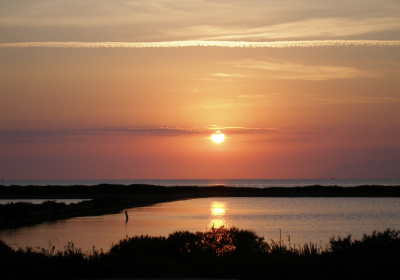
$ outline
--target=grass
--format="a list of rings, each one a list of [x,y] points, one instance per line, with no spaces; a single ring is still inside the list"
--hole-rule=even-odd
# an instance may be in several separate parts
[[[111,278],[121,277],[132,278],[225,278],[250,279],[398,279],[398,267],[400,259],[400,231],[388,229],[382,232],[374,232],[369,235],[365,235],[359,240],[353,240],[351,236],[331,238],[326,248],[310,243],[299,246],[284,245],[283,240],[267,242],[252,231],[233,228],[212,228],[204,232],[177,231],[166,237],[136,236],[123,238],[107,252],[95,249],[85,252],[70,242],[61,250],[57,250],[53,247],[46,249],[35,249],[29,248],[14,250],[0,240],[0,279],[29,279],[38,278],[42,279]]]

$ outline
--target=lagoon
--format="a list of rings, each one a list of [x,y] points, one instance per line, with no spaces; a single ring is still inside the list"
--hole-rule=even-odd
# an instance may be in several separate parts
[[[231,198],[206,198],[156,204],[151,206],[126,209],[116,214],[98,216],[80,217],[44,223],[37,225],[0,231],[0,238],[14,248],[29,246],[47,248],[54,245],[59,250],[69,241],[73,241],[76,246],[88,251],[94,246],[98,249],[109,250],[111,246],[127,236],[142,235],[165,236],[177,230],[202,231],[213,226],[218,227],[222,226],[254,230],[259,236],[264,236],[267,241],[273,240],[278,241],[282,231],[282,240],[286,243],[302,245],[307,242],[317,243],[322,247],[328,242],[330,237],[345,236],[352,234],[354,238],[361,238],[364,233],[370,234],[373,230],[400,229],[400,198],[269,198],[261,197]],[[129,212],[129,221],[125,220],[125,211]]]

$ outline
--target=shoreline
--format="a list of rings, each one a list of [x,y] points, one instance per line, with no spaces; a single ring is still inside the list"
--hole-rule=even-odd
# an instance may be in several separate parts
[[[208,197],[213,196],[234,196],[287,197],[386,197],[400,197],[400,185],[387,186],[385,185],[363,185],[352,187],[344,187],[336,185],[326,186],[317,185],[288,187],[267,187],[263,188],[249,187],[236,187],[219,185],[215,186],[168,186],[141,184],[124,185],[114,184],[101,184],[97,185],[70,185],[66,186],[52,185],[45,185],[41,186],[33,185],[22,185],[0,186],[0,199],[55,199],[59,198],[72,199],[76,198],[82,199],[103,197],[109,195],[125,195],[156,194],[160,195],[171,194],[190,194]]]
[[[46,199],[50,200],[41,204],[21,203],[0,204],[0,230],[38,224],[44,222],[86,216],[93,216],[117,213],[127,208],[143,207],[160,203],[190,199],[214,197],[317,197],[400,197],[400,186],[363,186],[347,188],[347,187],[332,186],[284,187],[258,188],[245,188],[217,186],[211,187],[167,187],[152,185],[108,185],[104,184],[95,186],[83,186],[79,185],[71,186],[0,186],[0,199]],[[68,204],[55,202],[54,199],[68,199],[66,198],[88,199],[92,200]]]

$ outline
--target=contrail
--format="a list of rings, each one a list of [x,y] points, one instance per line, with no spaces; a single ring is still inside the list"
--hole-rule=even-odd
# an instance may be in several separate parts
[[[230,41],[178,41],[156,42],[32,42],[10,43],[1,43],[0,48],[166,48],[189,47],[217,47],[240,48],[273,48],[324,47],[357,46],[363,46],[372,47],[376,46],[381,47],[396,46],[400,46],[400,40],[317,40],[313,41],[285,41],[263,42]]]

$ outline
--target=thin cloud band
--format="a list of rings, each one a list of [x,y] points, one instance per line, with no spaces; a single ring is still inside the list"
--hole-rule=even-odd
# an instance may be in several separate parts
[[[227,41],[178,41],[156,42],[31,42],[9,43],[1,43],[0,48],[166,48],[189,47],[217,47],[240,48],[291,48],[322,47],[360,46],[375,47],[395,47],[400,46],[400,40],[316,40],[314,41],[285,41],[263,42]]]

